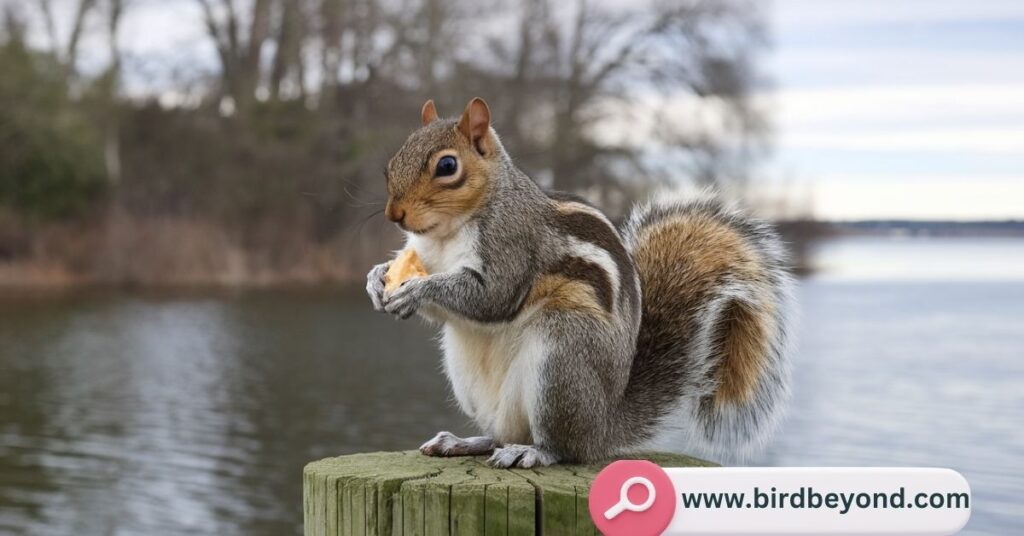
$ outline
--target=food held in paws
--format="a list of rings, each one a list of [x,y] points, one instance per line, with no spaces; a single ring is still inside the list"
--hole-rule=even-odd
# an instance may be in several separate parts
[[[422,264],[416,251],[410,248],[404,250],[394,259],[385,275],[385,291],[392,292],[398,288],[402,283],[410,279],[428,275]]]

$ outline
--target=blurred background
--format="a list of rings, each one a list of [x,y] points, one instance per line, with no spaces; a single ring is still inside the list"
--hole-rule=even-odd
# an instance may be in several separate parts
[[[487,98],[501,139],[522,168],[544,186],[581,193],[620,219],[632,203],[658,189],[714,187],[779,225],[793,251],[802,320],[794,368],[794,400],[788,418],[768,449],[750,464],[940,466],[961,470],[974,489],[973,516],[964,534],[1016,534],[1024,528],[1024,188],[1024,5],[1017,1],[584,0],[0,0],[0,534],[300,534],[302,465],[316,458],[362,451],[414,448],[440,430],[471,431],[450,400],[430,327],[373,313],[361,289],[365,272],[400,245],[400,236],[382,217],[385,161],[418,122],[420,105],[433,97],[443,115],[457,115],[472,96]]]

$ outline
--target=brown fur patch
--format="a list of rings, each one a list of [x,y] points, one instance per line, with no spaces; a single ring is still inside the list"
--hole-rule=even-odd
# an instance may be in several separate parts
[[[731,403],[744,403],[750,400],[764,371],[765,364],[763,358],[768,352],[769,334],[765,319],[770,317],[753,309],[749,303],[736,301],[724,312],[721,327],[721,342],[722,362],[718,370],[719,387],[714,396],[716,404]]]
[[[636,263],[664,260],[665,256],[644,255],[653,251],[672,251],[680,253],[669,258],[682,261],[683,266],[662,267],[676,270],[683,269],[685,279],[696,286],[690,293],[705,292],[724,274],[732,272],[746,279],[756,279],[760,277],[760,269],[757,257],[751,248],[747,246],[740,234],[724,223],[702,213],[685,217],[678,217],[652,229],[640,241],[647,241],[647,247],[637,253]]]
[[[595,296],[603,309],[610,314],[613,304],[613,291],[610,276],[603,268],[596,264],[577,257],[564,257],[548,268],[548,273],[552,275],[560,275],[572,280],[584,282],[592,288]]]
[[[700,324],[697,307],[711,298],[715,290],[732,279],[744,280],[755,287],[756,299],[761,307],[771,307],[770,288],[757,255],[738,232],[725,223],[707,214],[700,213],[675,217],[651,228],[637,241],[643,245],[633,256],[642,280],[641,284],[645,321],[684,333],[696,333]],[[771,318],[771,310],[761,310],[748,303],[734,302],[725,312],[718,330],[721,360],[717,371],[720,387],[715,396],[715,403],[741,403],[751,399],[764,369]],[[666,296],[674,297],[670,302],[660,298]]]
[[[558,274],[550,274],[538,277],[524,303],[525,308],[542,302],[542,306],[547,309],[576,311],[603,318],[608,312],[600,306],[594,287],[583,281]]]

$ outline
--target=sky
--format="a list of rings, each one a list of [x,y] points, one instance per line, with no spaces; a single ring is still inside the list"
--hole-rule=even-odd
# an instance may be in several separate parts
[[[776,0],[766,5],[774,46],[764,57],[763,70],[771,81],[771,89],[760,96],[774,113],[774,155],[755,173],[769,184],[784,184],[812,202],[814,216],[825,219],[1024,219],[1024,0]],[[199,23],[200,12],[193,1],[136,0],[126,17],[120,40],[130,57],[145,58],[148,65],[134,83],[161,87],[168,72],[182,71],[183,77],[214,68],[215,54]],[[104,65],[102,42],[85,49],[102,51],[93,61]]]
[[[815,216],[828,219],[989,219],[1024,218],[1024,1],[898,0],[775,0],[771,20],[775,44],[764,69],[775,80],[771,99],[775,106],[775,154],[765,174],[805,186],[812,198]]]

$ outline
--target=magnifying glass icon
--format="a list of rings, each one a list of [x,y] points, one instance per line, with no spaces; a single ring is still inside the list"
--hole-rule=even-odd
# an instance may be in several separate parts
[[[656,496],[655,488],[653,484],[649,479],[640,476],[636,476],[626,480],[622,485],[620,489],[620,501],[604,512],[604,517],[609,520],[613,519],[619,515],[624,511],[628,510],[634,512],[643,512],[649,509],[654,503]],[[646,499],[643,503],[638,505],[631,502],[628,497],[628,493],[633,485],[641,485],[647,489],[648,494]]]

